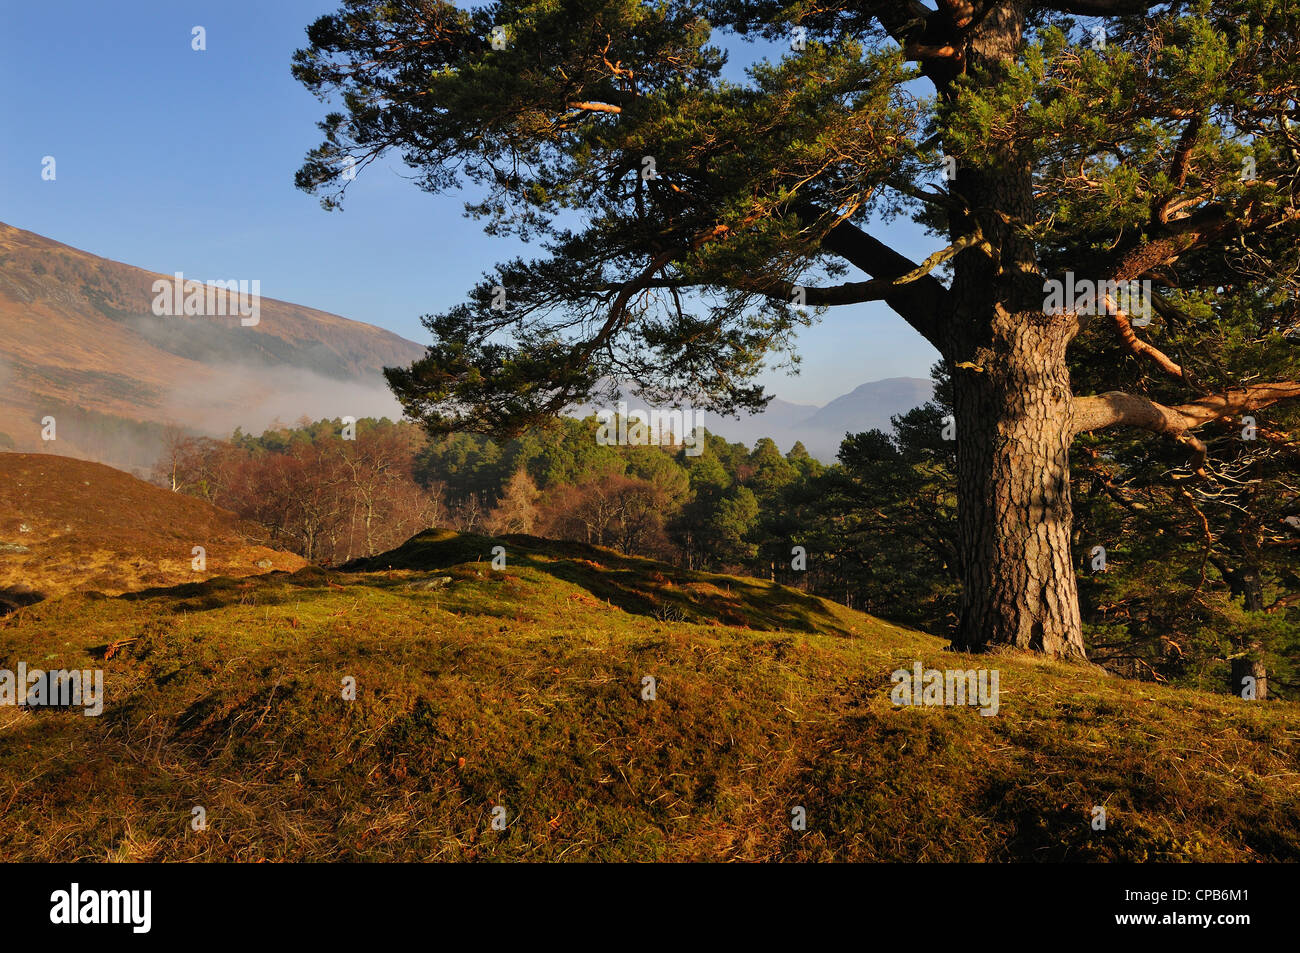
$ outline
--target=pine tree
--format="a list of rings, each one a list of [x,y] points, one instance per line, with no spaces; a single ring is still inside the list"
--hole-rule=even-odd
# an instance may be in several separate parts
[[[1295,130],[1300,25],[1286,0],[938,0],[935,10],[915,0],[663,0],[505,0],[467,11],[441,1],[349,0],[339,13],[315,21],[294,72],[315,93],[342,92],[345,110],[325,116],[324,139],[296,180],[334,205],[356,168],[396,149],[427,191],[472,184],[482,195],[469,209],[494,233],[541,239],[545,257],[501,263],[459,306],[425,320],[435,339],[425,359],[386,373],[405,409],[432,427],[516,433],[630,379],[655,404],[693,393],[702,409],[722,412],[764,404],[753,375],[820,308],[882,300],[940,351],[953,376],[961,595],[959,646],[1011,645],[1065,657],[1084,654],[1073,554],[1069,451],[1080,434],[1135,427],[1185,453],[1174,477],[1214,480],[1204,431],[1300,395],[1295,351],[1300,143]],[[1072,351],[1104,334],[1168,384],[1076,396]],[[1233,303],[1240,295],[1277,357],[1248,370],[1190,360],[1205,338],[1246,324]],[[785,41],[792,50],[778,62],[756,63],[743,83],[723,78],[724,53],[710,39],[715,29]],[[918,264],[884,241],[878,223],[903,212],[927,224],[945,247]],[[1130,282],[1150,282],[1150,294],[1129,295]]]

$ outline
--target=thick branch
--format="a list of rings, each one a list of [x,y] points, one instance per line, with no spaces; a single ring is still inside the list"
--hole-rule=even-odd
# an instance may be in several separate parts
[[[1190,403],[1173,406],[1162,405],[1142,396],[1115,391],[1093,396],[1074,399],[1074,434],[1098,430],[1117,425],[1137,426],[1159,432],[1167,429],[1177,431],[1194,429],[1214,420],[1236,416],[1247,411],[1259,410],[1279,401],[1300,397],[1300,381],[1286,381],[1252,385],[1201,398]]]
[[[729,285],[733,290],[750,292],[774,299],[792,302],[798,290],[803,292],[803,303],[814,307],[843,305],[883,300],[886,294],[898,287],[894,282],[873,279],[868,281],[848,282],[827,286],[807,286],[786,282],[763,283],[754,281],[736,282]],[[678,278],[664,278],[639,283],[639,288],[671,289],[678,290],[708,286],[707,282]],[[603,292],[616,292],[623,287],[623,283],[600,285],[596,290]]]
[[[1175,202],[1181,189],[1185,186],[1189,168],[1191,155],[1204,124],[1204,113],[1198,113],[1190,119],[1177,144],[1170,170],[1170,178],[1177,187],[1155,204],[1152,210],[1152,222],[1160,224],[1168,224],[1175,209]]]
[[[1182,414],[1181,409],[1163,405],[1142,396],[1115,391],[1096,396],[1073,399],[1074,422],[1073,433],[1093,431],[1117,425],[1131,426],[1170,436],[1195,451],[1193,471],[1203,476],[1207,449],[1203,443],[1191,433],[1192,428],[1200,425]]]
[[[990,257],[995,253],[977,228],[975,232],[928,256],[921,264],[894,278],[875,278],[866,282],[850,282],[827,288],[805,288],[804,302],[813,305],[830,305],[863,302],[873,300],[886,300],[893,294],[907,285],[929,277],[931,272],[942,263],[954,257],[963,250],[970,247],[982,248]],[[763,294],[789,300],[800,286],[784,283],[771,288],[761,289]]]
[[[1186,217],[1162,223],[1154,231],[1158,234],[1131,242],[1119,256],[1115,265],[1101,272],[1110,275],[1109,280],[1113,285],[1126,284],[1144,277],[1157,268],[1172,264],[1191,249],[1202,246],[1215,236],[1226,230],[1228,223],[1225,209],[1218,205],[1210,205]],[[1085,328],[1091,319],[1090,315],[1076,315],[1073,333],[1077,334]]]
[[[622,107],[608,103],[584,101],[585,102],[571,102],[567,104],[567,108],[577,111],[603,112],[617,114],[622,114]]]
[[[1184,218],[1163,222],[1150,239],[1136,243],[1123,254],[1111,277],[1118,282],[1126,282],[1138,279],[1151,272],[1155,268],[1171,264],[1188,251],[1204,244],[1211,238],[1225,230],[1228,223],[1225,208],[1212,204]]]
[[[838,255],[874,278],[892,284],[882,298],[888,305],[939,350],[943,351],[942,318],[949,309],[949,291],[932,275],[926,274],[904,283],[897,283],[902,278],[917,274],[921,266],[845,220],[831,227],[820,243],[824,249]],[[800,213],[810,226],[820,221],[821,216],[812,210]]]
[[[966,28],[974,21],[977,11],[975,3],[970,0],[938,0],[937,6],[952,22],[956,27]]]
[[[1135,355],[1148,357],[1164,370],[1177,378],[1185,378],[1184,369],[1156,347],[1138,338],[1132,327],[1128,316],[1117,307],[1112,310],[1112,318],[1118,334],[1125,344]]]
[[[768,282],[746,279],[729,282],[728,286],[736,290],[751,292],[775,299],[790,301],[802,291],[802,303],[814,306],[830,306],[896,299],[911,285],[929,281],[945,296],[948,291],[929,273],[967,248],[976,247],[993,257],[993,250],[978,228],[972,233],[929,255],[919,266],[851,226],[840,223],[833,227],[821,245],[835,252],[869,273],[876,272],[880,275],[867,281],[846,282],[831,286],[811,287],[785,281]],[[655,279],[644,273],[636,282],[636,290],[652,288],[679,289],[703,286],[710,282],[668,277]],[[720,225],[696,238],[695,246],[724,237],[728,232],[727,227]],[[623,292],[627,286],[623,283],[602,286],[597,290]],[[852,234],[841,231],[846,228],[852,229]],[[900,268],[908,269],[893,275]]]
[[[1267,613],[1273,613],[1278,611],[1291,605],[1300,604],[1300,593],[1292,593],[1278,598],[1270,605],[1263,610]]]
[[[1142,396],[1116,391],[1073,400],[1073,434],[1095,431],[1118,425],[1135,427],[1170,436],[1193,449],[1196,454],[1193,470],[1203,476],[1207,447],[1191,432],[1209,422],[1261,409],[1279,401],[1300,397],[1300,380],[1252,385],[1201,398],[1190,403],[1174,406],[1166,406]]]

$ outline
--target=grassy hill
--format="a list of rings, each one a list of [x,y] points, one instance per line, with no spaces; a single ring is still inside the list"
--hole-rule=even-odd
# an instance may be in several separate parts
[[[0,855],[9,859],[234,860],[1013,860],[1300,859],[1300,711],[1291,703],[1259,703],[1120,680],[1093,668],[1014,656],[970,657],[946,652],[939,640],[764,581],[687,572],[582,546],[428,531],[391,553],[331,573],[314,567],[239,580],[228,578],[107,598],[78,592],[26,608],[0,622],[0,666],[103,667],[108,698],[104,715],[0,708]],[[890,672],[918,661],[937,668],[997,667],[1002,709],[992,718],[972,708],[897,708],[889,701]],[[1092,806],[1107,807],[1107,830],[1091,830]],[[807,810],[807,831],[790,830],[794,806]],[[193,808],[206,809],[207,830],[191,830]],[[507,548],[506,569],[490,566],[495,545]],[[344,678],[356,678],[356,701],[341,697]],[[646,675],[656,679],[656,699],[641,698]],[[491,829],[497,805],[505,807],[506,830]]]
[[[260,544],[259,531],[228,512],[195,498],[167,491],[106,465],[50,454],[0,453],[0,614],[15,606],[80,589],[116,594],[150,585],[169,585],[218,575],[243,576],[264,571],[258,562],[280,569],[302,569],[303,558]],[[204,546],[207,566],[202,572],[193,569],[193,547]]]

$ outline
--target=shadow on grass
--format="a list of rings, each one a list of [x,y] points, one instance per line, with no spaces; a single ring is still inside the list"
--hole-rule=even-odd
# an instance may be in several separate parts
[[[46,598],[44,594],[24,586],[14,586],[0,589],[0,617],[12,614],[25,607],[41,602]]]
[[[154,587],[121,594],[118,598],[129,602],[142,601],[163,597],[173,601],[172,608],[174,612],[210,611],[238,604],[273,605],[302,601],[308,591],[314,590],[321,596],[325,596],[331,586],[342,588],[340,574],[317,566],[309,566],[292,573],[280,571],[244,577],[215,576],[203,581],[164,587]]]
[[[326,597],[330,590],[359,582],[375,588],[419,592],[419,582],[406,575],[388,578],[386,572],[450,573],[452,588],[467,582],[499,582],[511,576],[492,572],[493,547],[504,546],[508,569],[528,568],[582,589],[593,597],[593,603],[605,602],[629,613],[667,622],[718,624],[762,631],[796,631],[850,635],[836,615],[819,599],[792,588],[758,580],[697,572],[576,542],[553,541],[516,533],[498,538],[429,529],[386,554],[354,560],[333,571],[312,565],[293,573],[275,572],[240,578],[218,576],[203,581],[134,591],[118,597],[131,602],[163,597],[172,601],[173,612],[203,612],[240,604],[272,606]],[[510,616],[516,612],[487,605],[474,608],[476,614]],[[430,591],[447,591],[434,584]]]
[[[594,597],[633,614],[649,616],[665,622],[717,623],[766,631],[787,630],[848,634],[839,620],[820,599],[788,587],[747,578],[714,575],[676,568],[650,559],[631,556],[577,542],[547,540],[523,534],[511,534],[496,538],[437,529],[424,531],[388,553],[349,562],[340,567],[343,572],[381,572],[387,570],[437,571],[476,562],[491,566],[494,547],[504,546],[507,567],[527,567],[586,590]]]

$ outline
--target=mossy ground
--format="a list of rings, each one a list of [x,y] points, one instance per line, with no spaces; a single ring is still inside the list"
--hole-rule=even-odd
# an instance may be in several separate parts
[[[1294,704],[1256,702],[1111,678],[1093,668],[1013,655],[970,657],[945,651],[942,641],[764,581],[693,573],[586,547],[512,536],[501,541],[431,530],[392,553],[332,573],[318,569],[206,582],[109,598],[77,593],[26,608],[0,622],[0,667],[103,668],[108,698],[103,716],[0,707],[0,859],[7,860],[1181,860],[1300,859],[1300,712]],[[970,708],[896,708],[889,699],[890,673],[919,659],[929,668],[998,668],[1002,706],[994,718]],[[794,806],[806,808],[807,831],[790,829]],[[1091,829],[1096,804],[1107,807],[1107,830]],[[506,546],[506,569],[491,568],[492,546]],[[492,830],[493,807],[506,808],[506,830]],[[191,830],[194,807],[206,810],[207,830]],[[646,675],[656,679],[656,700],[641,698]],[[356,678],[357,699],[345,701],[341,683]]]

